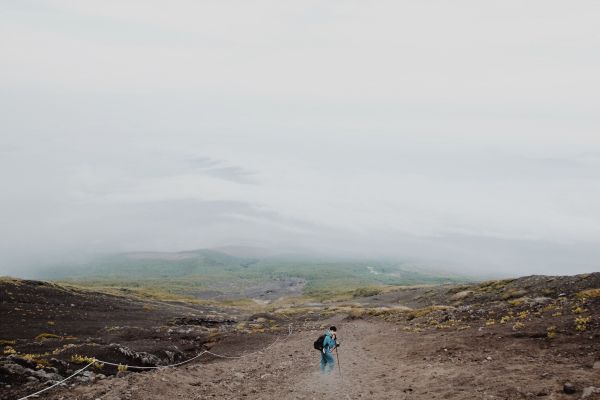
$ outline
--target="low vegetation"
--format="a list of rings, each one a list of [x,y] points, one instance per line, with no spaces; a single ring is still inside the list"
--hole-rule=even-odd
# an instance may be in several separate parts
[[[35,341],[42,341],[50,339],[59,339],[60,337],[60,336],[55,334],[49,333],[41,333],[35,337]]]
[[[580,299],[591,299],[600,298],[600,288],[593,288],[595,289],[590,289],[581,291],[576,294],[576,297]]]
[[[323,260],[297,257],[254,259],[236,257],[210,250],[199,250],[180,257],[137,258],[126,254],[98,258],[83,266],[63,267],[52,268],[45,272],[47,278],[62,280],[68,284],[103,290],[119,290],[124,288],[136,295],[166,301],[176,301],[218,297],[219,299],[253,297],[252,288],[268,282],[283,282],[282,287],[286,288],[286,282],[302,282],[301,294],[320,300],[337,296],[360,297],[370,297],[386,286],[425,284],[458,283],[468,281],[465,277],[432,271],[409,263],[386,261],[347,261]]]
[[[433,312],[438,311],[443,311],[448,309],[449,307],[448,306],[440,305],[433,305],[435,306],[431,306],[416,310],[410,311],[407,316],[407,319],[410,320],[417,318],[426,316]]]
[[[504,288],[510,283],[513,282],[513,279],[508,279],[504,280],[493,280],[484,282],[478,285],[475,289],[476,291],[481,292],[498,292]]]
[[[361,288],[355,289],[352,293],[352,297],[356,298],[361,297],[368,297],[377,295],[382,293],[383,289],[376,287],[363,287]]]
[[[575,320],[575,327],[577,331],[584,331],[588,330],[588,324],[591,322],[592,318],[588,316],[589,317],[577,317]]]
[[[516,280],[491,281],[481,284],[399,286],[382,282],[365,282],[351,277],[354,286],[345,287],[348,279],[330,287],[306,280],[308,288],[291,296],[282,296],[263,303],[257,298],[222,298],[211,300],[196,299],[178,290],[186,285],[171,287],[169,281],[139,281],[135,287],[98,286],[98,291],[73,285],[45,284],[41,282],[19,283],[19,290],[6,290],[23,298],[11,300],[4,321],[12,321],[15,315],[31,317],[28,330],[3,330],[0,342],[4,360],[16,360],[32,369],[57,370],[61,376],[67,376],[78,365],[93,363],[96,368],[103,368],[93,357],[121,364],[118,368],[105,366],[101,373],[107,375],[127,370],[127,365],[161,365],[189,358],[204,349],[222,352],[227,349],[233,354],[242,349],[241,343],[251,343],[256,347],[286,333],[290,323],[297,329],[324,329],[333,316],[340,320],[367,319],[367,325],[355,320],[352,324],[370,326],[379,324],[418,343],[424,337],[439,335],[441,348],[428,349],[427,358],[438,351],[444,361],[457,362],[463,349],[447,346],[448,341],[464,338],[467,347],[472,339],[487,342],[488,338],[508,341],[517,338],[534,338],[539,340],[520,340],[525,345],[539,345],[557,350],[566,343],[584,343],[587,347],[598,334],[598,309],[600,301],[595,295],[598,279],[591,284],[566,277],[557,280],[554,287],[551,278],[528,277]],[[324,281],[336,275],[335,269],[323,268]],[[53,305],[59,302],[68,305],[56,313]],[[317,270],[304,268],[304,279]],[[385,273],[386,269],[377,267],[378,274]],[[474,357],[475,363],[481,362],[481,357]],[[38,333],[42,327],[50,332]],[[67,331],[75,336],[66,336]]]
[[[98,369],[102,369],[104,367],[104,363],[98,362],[95,358],[87,356],[79,355],[80,354],[75,354],[71,356],[70,361],[75,364],[88,364],[93,363],[93,366]]]

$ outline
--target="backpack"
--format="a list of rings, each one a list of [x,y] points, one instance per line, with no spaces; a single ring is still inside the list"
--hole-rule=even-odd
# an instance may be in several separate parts
[[[323,333],[323,335],[319,336],[317,340],[314,343],[314,349],[321,351],[323,351],[323,348],[325,336]]]

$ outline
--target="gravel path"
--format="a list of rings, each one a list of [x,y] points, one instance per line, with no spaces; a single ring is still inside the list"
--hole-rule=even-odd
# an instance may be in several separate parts
[[[69,390],[61,389],[51,393],[47,398],[58,399],[205,399],[215,398],[238,399],[355,399],[359,398],[378,399],[572,399],[581,397],[562,394],[562,384],[567,380],[600,383],[599,372],[569,359],[556,360],[550,350],[529,340],[513,339],[494,340],[473,331],[414,333],[402,331],[400,326],[378,320],[337,321],[336,323],[342,343],[339,352],[343,376],[337,371],[325,377],[318,372],[319,355],[312,347],[312,343],[321,332],[317,330],[296,331],[285,340],[280,340],[265,352],[240,359],[205,359],[197,364],[173,369],[143,373],[129,373],[124,376],[99,381],[92,385],[78,386]],[[220,346],[212,349],[222,354],[233,354],[237,347]],[[600,398],[593,395],[587,399]]]

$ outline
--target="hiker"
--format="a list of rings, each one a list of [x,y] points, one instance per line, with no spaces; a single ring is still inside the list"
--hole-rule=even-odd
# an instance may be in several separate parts
[[[322,348],[321,355],[320,367],[321,373],[330,373],[334,369],[335,363],[335,359],[333,355],[333,351],[338,345],[336,338],[337,327],[331,326],[329,330],[325,331]]]

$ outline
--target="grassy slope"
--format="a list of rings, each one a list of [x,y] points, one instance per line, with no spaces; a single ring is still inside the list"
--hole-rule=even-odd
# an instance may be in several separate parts
[[[150,289],[158,292],[183,294],[193,296],[200,290],[215,290],[225,293],[234,293],[243,287],[260,284],[268,281],[293,277],[304,279],[306,283],[304,293],[311,296],[328,295],[363,287],[393,285],[430,284],[467,281],[465,277],[431,271],[408,264],[389,261],[326,261],[288,257],[281,258],[252,259],[235,257],[212,250],[201,250],[184,254],[188,258],[159,257],[135,258],[128,254],[122,254],[99,258],[84,265],[58,267],[48,270],[40,277],[46,279],[65,280],[94,287],[121,287]]]

